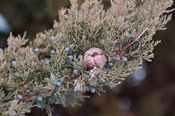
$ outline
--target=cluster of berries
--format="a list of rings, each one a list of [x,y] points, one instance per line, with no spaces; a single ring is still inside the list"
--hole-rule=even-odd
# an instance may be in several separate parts
[[[117,62],[118,62],[122,60],[123,62],[127,62],[128,60],[128,58],[126,57],[122,57],[122,58],[119,56],[118,55],[115,59]],[[114,64],[110,61],[114,60],[111,58],[109,58],[109,66],[112,67],[113,65]]]
[[[42,58],[40,61],[42,63],[46,62],[47,63],[48,63],[50,62],[50,58],[48,58],[44,61]],[[53,50],[50,50],[50,54],[53,55],[55,54],[55,50],[51,49]],[[55,36],[50,36],[50,40],[53,41],[55,40]],[[40,52],[39,51],[39,48],[35,48],[34,51],[36,53]]]

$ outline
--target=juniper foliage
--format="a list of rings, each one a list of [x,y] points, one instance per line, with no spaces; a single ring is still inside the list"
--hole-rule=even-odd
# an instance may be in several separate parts
[[[83,100],[88,97],[82,94],[87,91],[96,92],[104,91],[102,87],[106,85],[112,88],[118,85],[129,75],[135,70],[141,68],[143,59],[149,61],[154,57],[153,51],[154,47],[161,41],[153,41],[152,38],[156,31],[161,30],[165,30],[165,24],[171,19],[171,15],[166,15],[173,10],[166,10],[173,4],[173,0],[111,0],[111,6],[106,10],[104,10],[102,2],[99,0],[86,0],[80,7],[77,3],[77,0],[71,0],[71,9],[66,8],[59,11],[59,22],[55,21],[53,28],[42,33],[41,32],[37,34],[35,40],[28,45],[28,41],[25,36],[21,37],[22,36],[14,37],[11,33],[8,42],[8,47],[4,50],[0,49],[0,116],[11,116],[9,115],[23,116],[26,112],[30,112],[30,109],[35,106],[46,110],[49,115],[52,116],[52,110],[51,104],[61,104],[65,106],[71,105],[73,106],[78,105],[77,100]],[[108,61],[102,69],[95,67],[92,69],[88,69],[84,60],[83,56],[87,50],[93,47],[103,49]]]

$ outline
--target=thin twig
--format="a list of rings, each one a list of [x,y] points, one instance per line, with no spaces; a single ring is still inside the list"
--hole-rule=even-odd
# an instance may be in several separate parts
[[[145,28],[145,30],[139,35],[135,41],[137,41],[139,38],[140,40],[140,38],[148,29],[149,28]]]
[[[0,105],[0,109],[2,109],[2,108],[10,105],[14,103],[17,103],[21,100],[17,99],[12,100],[1,104]]]
[[[17,99],[11,100],[7,102],[0,104],[0,109],[1,109],[10,105],[14,103],[17,103],[21,101],[28,101],[36,99],[36,97],[34,95],[31,99],[31,97],[27,98],[27,97],[23,99]]]
[[[123,0],[119,1],[121,2],[121,7],[120,12],[120,16],[122,16],[123,12],[124,5],[124,1]]]
[[[126,50],[126,49],[136,42],[136,41],[140,39],[140,38],[148,29],[147,27],[136,39],[136,40],[128,44],[122,48],[122,51]]]
[[[120,47],[119,53],[118,51],[116,55],[120,55],[121,52],[125,50],[132,45],[138,40],[139,40],[142,35],[148,30],[148,28],[144,28],[146,29],[135,39],[135,41],[129,43],[123,47]]]

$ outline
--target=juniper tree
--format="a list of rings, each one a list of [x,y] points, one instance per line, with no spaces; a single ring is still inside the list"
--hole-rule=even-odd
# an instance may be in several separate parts
[[[161,30],[165,30],[165,24],[171,19],[171,15],[166,15],[173,10],[166,10],[173,4],[173,0],[111,0],[111,6],[106,10],[104,10],[102,2],[99,0],[86,0],[80,7],[77,3],[77,0],[71,0],[71,5],[70,9],[65,8],[59,11],[59,22],[55,21],[53,28],[47,31],[38,33],[34,41],[30,42],[26,39],[25,35],[14,37],[11,33],[8,39],[8,46],[5,50],[0,49],[0,116],[11,116],[9,115],[23,116],[26,112],[30,112],[30,109],[35,106],[46,110],[49,116],[51,116],[53,110],[50,104],[61,104],[65,106],[71,105],[74,106],[78,104],[77,100],[83,100],[87,97],[83,93],[90,90],[93,93],[103,91],[103,86],[115,87],[121,83],[129,75],[134,71],[142,67],[142,59],[149,61],[154,57],[153,51],[154,47],[161,41],[153,41],[152,38],[156,31]]]

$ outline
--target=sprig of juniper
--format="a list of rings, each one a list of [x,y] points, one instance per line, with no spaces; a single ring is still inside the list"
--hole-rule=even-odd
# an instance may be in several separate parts
[[[143,58],[144,59],[150,62],[154,55],[153,52],[154,47],[161,41],[153,41],[152,38],[156,31],[161,30],[165,30],[166,23],[171,19],[171,15],[164,15],[164,13],[169,13],[173,10],[166,10],[173,4],[173,0],[143,0],[139,1],[135,0],[111,0],[111,5],[109,9],[104,10],[101,0],[87,0],[80,6],[78,5],[77,0],[71,0],[71,9],[63,9],[59,11],[59,22],[55,21],[53,29],[37,34],[35,39],[28,45],[28,40],[21,36],[15,37],[11,34],[8,40],[8,47],[4,50],[0,49],[0,115],[4,116],[15,115],[20,116],[25,115],[25,112],[30,112],[30,108],[36,106],[39,108],[45,109],[50,116],[52,115],[53,108],[52,110],[51,104],[61,104],[65,106],[79,104],[77,100],[83,100],[88,97],[83,94],[84,92],[89,91],[93,93],[103,91],[103,86],[107,85],[112,88],[120,84],[129,75],[135,70],[141,68]],[[91,67],[90,69],[84,59],[85,52],[91,48],[98,48],[104,51],[107,62],[105,66],[101,68],[97,67]],[[96,56],[97,52],[93,55]]]

